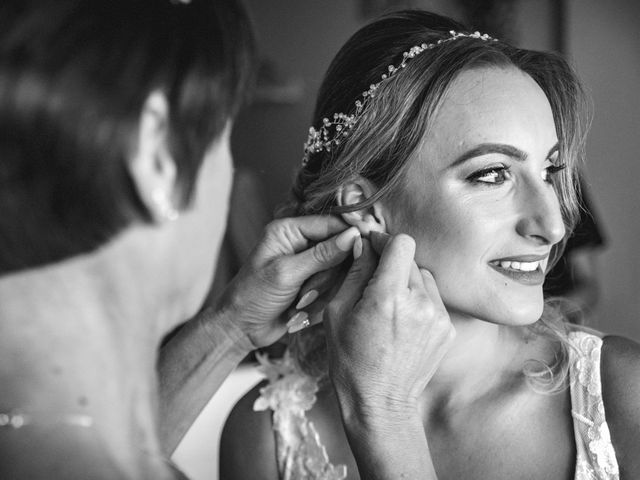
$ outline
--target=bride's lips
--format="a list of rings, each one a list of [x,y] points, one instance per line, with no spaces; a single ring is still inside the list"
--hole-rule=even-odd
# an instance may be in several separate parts
[[[524,285],[533,286],[543,285],[545,277],[543,266],[543,261],[549,256],[548,255],[524,255],[511,257],[507,257],[491,261],[489,264],[494,270],[503,275]]]

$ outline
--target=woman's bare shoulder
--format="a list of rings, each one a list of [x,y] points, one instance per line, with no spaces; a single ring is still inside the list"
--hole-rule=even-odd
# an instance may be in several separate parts
[[[0,461],[0,478],[58,479],[85,478],[111,480],[125,479],[123,472],[114,460],[106,454],[107,449],[93,429],[63,426],[33,426],[17,429],[0,429],[0,457],[8,461]]]
[[[601,360],[602,394],[606,417],[622,476],[628,478],[640,478],[640,344],[627,338],[618,336],[604,336],[603,341]]]
[[[613,393],[617,394],[611,399],[615,401],[625,400],[629,393],[639,393],[633,389],[640,389],[640,344],[628,338],[620,336],[609,335],[603,337],[602,351],[601,356],[601,369],[603,385],[611,388],[611,391],[604,391],[604,394]],[[637,401],[638,397],[634,395],[634,400],[633,405],[638,407],[640,412],[640,405]]]
[[[259,390],[264,386],[266,382],[261,382],[241,398],[236,404],[229,415],[223,428],[220,446],[220,478],[224,480],[243,480],[248,478],[255,479],[274,480],[278,479],[275,444],[270,411],[253,411],[253,404],[260,394]]]

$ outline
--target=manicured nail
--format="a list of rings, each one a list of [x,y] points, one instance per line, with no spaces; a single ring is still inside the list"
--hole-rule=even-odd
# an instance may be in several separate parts
[[[336,239],[336,245],[341,251],[346,252],[352,249],[355,239],[360,236],[359,231],[356,227],[350,227],[350,228],[341,233]]]
[[[319,294],[320,293],[316,290],[312,289],[302,296],[297,304],[295,308],[299,310],[300,310],[306,307],[312,303],[318,298]]]
[[[298,311],[287,323],[287,328],[289,333],[294,333],[299,331],[309,326],[310,324],[309,317],[307,313],[303,311]]]
[[[358,259],[362,254],[363,250],[363,246],[362,239],[359,235],[355,240],[353,246],[353,255],[354,259]]]

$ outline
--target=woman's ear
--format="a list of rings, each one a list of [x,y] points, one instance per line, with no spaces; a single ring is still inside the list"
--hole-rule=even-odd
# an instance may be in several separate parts
[[[344,221],[350,225],[358,227],[362,235],[367,235],[372,231],[386,233],[386,224],[384,216],[384,210],[379,200],[372,205],[363,209],[340,214]],[[345,184],[339,189],[337,196],[337,203],[341,206],[349,206],[361,203],[375,194],[377,190],[372,183],[362,177],[356,180]]]
[[[175,206],[174,196],[176,188],[177,167],[168,147],[169,127],[169,105],[165,94],[159,91],[154,91],[147,98],[141,111],[138,129],[137,143],[129,162],[129,172],[140,198],[156,222],[172,221],[178,218],[178,211]]]

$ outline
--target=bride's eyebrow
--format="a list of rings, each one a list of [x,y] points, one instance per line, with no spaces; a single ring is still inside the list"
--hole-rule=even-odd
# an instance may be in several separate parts
[[[509,144],[493,143],[482,143],[465,152],[456,158],[449,168],[453,168],[475,157],[496,153],[510,157],[516,160],[522,161],[526,160],[528,156],[527,153]],[[559,146],[557,142],[550,150],[547,155],[547,159],[559,150]]]
[[[509,144],[491,143],[482,143],[459,155],[450,166],[449,168],[454,168],[475,157],[491,154],[501,154],[512,158],[516,160],[523,161],[528,157],[527,153]]]

